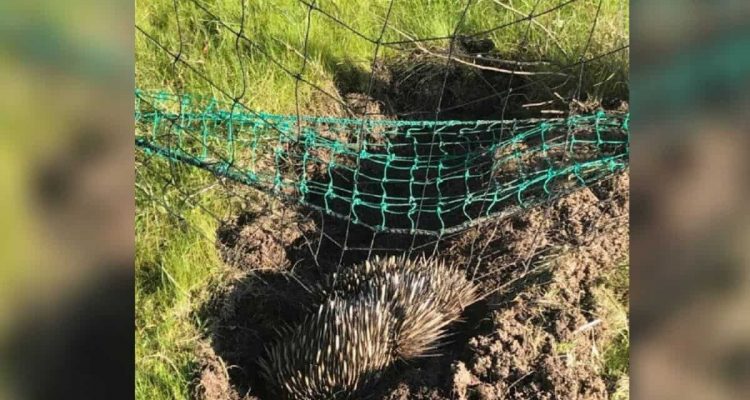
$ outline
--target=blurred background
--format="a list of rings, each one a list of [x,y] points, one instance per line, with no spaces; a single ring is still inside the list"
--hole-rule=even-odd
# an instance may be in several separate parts
[[[0,248],[0,399],[71,398],[132,398],[133,378],[133,175],[133,3],[107,0],[59,2],[33,1],[0,2],[0,123],[0,224],[3,233]]]
[[[728,399],[745,398],[750,388],[750,240],[750,178],[748,107],[750,96],[750,1],[642,1],[632,0],[631,5],[631,98],[632,104],[631,213],[631,394],[637,399]]]
[[[0,252],[0,398],[130,398],[133,390],[133,46],[133,3],[120,1],[78,2],[13,1],[0,4],[0,130],[0,225],[5,233]],[[750,1],[631,0],[632,217],[631,292],[632,394],[634,398],[683,399],[743,399],[750,388],[750,223],[750,167],[747,111],[750,99]]]

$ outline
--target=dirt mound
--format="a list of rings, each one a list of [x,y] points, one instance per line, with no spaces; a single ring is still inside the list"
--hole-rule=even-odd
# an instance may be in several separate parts
[[[628,175],[620,174],[589,188],[572,193],[552,203],[501,221],[490,222],[424,248],[462,267],[492,294],[483,302],[467,309],[462,322],[456,324],[440,355],[389,369],[373,394],[373,398],[388,399],[577,399],[606,399],[615,389],[605,377],[601,366],[602,350],[611,336],[611,329],[594,296],[604,277],[628,258]],[[307,311],[304,304],[309,304],[309,288],[341,261],[341,245],[346,240],[350,249],[342,260],[344,265],[361,261],[371,254],[398,253],[411,245],[407,237],[379,234],[320,216],[300,217],[302,211],[290,209],[281,213],[243,215],[219,229],[217,247],[231,269],[240,271],[231,282],[217,289],[213,300],[200,311],[210,329],[207,339],[215,356],[204,360],[197,386],[205,399],[233,398],[239,393],[265,398],[264,384],[255,374],[255,361],[277,327],[297,322]],[[218,369],[217,359],[227,367]]]
[[[302,229],[310,229],[310,221],[301,216],[293,210],[283,209],[279,210],[268,209],[264,211],[248,211],[231,220],[224,223],[218,228],[216,246],[223,261],[228,265],[245,271],[260,270],[282,270],[290,267],[290,261],[287,255],[288,248],[304,234]]]
[[[222,399],[229,400],[257,400],[257,398],[248,394],[241,396],[230,383],[227,367],[222,359],[215,354],[213,350],[207,344],[203,343],[199,345],[198,356],[201,366],[199,374],[192,391],[195,398],[202,400]]]
[[[455,345],[447,349],[442,361],[433,361],[409,370],[389,386],[393,388],[382,397],[389,399],[578,399],[607,399],[615,388],[604,376],[601,366],[601,351],[612,333],[593,297],[603,278],[627,260],[628,242],[627,216],[629,183],[627,175],[621,175],[594,187],[574,193],[543,209],[538,209],[500,223],[496,240],[485,243],[480,239],[488,227],[455,240],[449,250],[459,262],[465,261],[473,246],[476,250],[486,247],[481,265],[471,265],[487,290],[497,290],[487,301],[488,312],[477,326],[462,328],[474,333],[463,346]]]
[[[336,104],[335,108],[342,109],[336,115],[362,116],[366,112],[374,117],[382,114],[400,119],[415,120],[467,120],[528,118],[556,116],[594,111],[600,107],[610,110],[619,109],[628,98],[628,91],[618,87],[602,99],[588,98],[585,89],[581,92],[575,70],[560,70],[559,66],[538,60],[518,61],[503,60],[504,56],[495,50],[477,52],[484,44],[465,42],[453,52],[456,62],[446,63],[447,49],[442,50],[423,48],[384,60],[375,61],[371,70],[347,64],[337,66],[334,79],[336,90],[346,105]],[[361,101],[351,103],[352,95],[358,99],[367,98],[368,108],[360,107]],[[328,103],[332,103],[331,99],[323,99]]]

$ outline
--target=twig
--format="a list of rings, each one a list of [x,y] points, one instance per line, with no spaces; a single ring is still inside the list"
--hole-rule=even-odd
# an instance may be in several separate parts
[[[493,57],[485,55],[478,55],[474,56],[466,56],[472,58],[504,64],[507,64],[519,66],[531,66],[552,65],[553,63],[546,61],[519,61],[507,60]]]
[[[530,371],[532,372],[529,372],[519,378],[510,385],[508,387],[505,391],[506,394],[508,394],[512,388],[522,381],[524,379],[532,374],[533,374],[534,371]]]
[[[566,74],[555,72],[545,72],[547,71],[537,72],[525,71],[511,70],[494,67],[478,64],[473,61],[469,61],[453,56],[449,57],[445,55],[431,51],[418,42],[414,42],[416,47],[423,52],[431,56],[458,62],[462,64],[474,67],[479,69],[492,71],[502,73],[516,75],[532,76],[535,75],[544,75],[567,76]],[[408,39],[413,40],[410,36],[394,27],[390,28]]]
[[[454,56],[450,59],[460,63],[480,69],[493,71],[501,73],[529,76],[540,75],[544,75],[567,76],[567,75],[562,73],[556,72],[548,72],[544,71],[540,72],[523,71],[503,69],[479,64],[473,61],[467,61],[460,58]],[[433,56],[440,57],[438,58],[448,59],[448,56],[432,52],[428,50],[422,46],[417,44],[418,47],[423,51]]]
[[[555,35],[543,25],[535,19],[533,17],[530,22],[532,22],[543,30],[552,40],[561,52],[568,58],[568,54],[563,47]],[[492,0],[497,4],[521,16],[526,16],[520,11],[515,9],[509,5],[503,3],[498,0]]]
[[[554,100],[551,100],[549,101],[534,103],[523,104],[522,107],[525,108],[529,108],[536,107],[540,106],[547,105],[554,103]]]
[[[580,333],[587,331],[602,323],[602,319],[597,319],[595,320],[583,325],[575,330],[573,333],[574,335]]]

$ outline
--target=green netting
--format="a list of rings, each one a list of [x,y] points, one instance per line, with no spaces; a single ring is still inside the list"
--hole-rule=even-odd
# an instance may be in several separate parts
[[[490,121],[420,121],[288,116],[251,112],[238,103],[226,103],[207,96],[181,95],[136,90],[136,145],[145,153],[192,165],[296,203],[381,231],[439,235],[459,230],[489,218],[500,218],[596,182],[627,167],[629,114],[599,112],[589,115],[577,115],[566,118]]]

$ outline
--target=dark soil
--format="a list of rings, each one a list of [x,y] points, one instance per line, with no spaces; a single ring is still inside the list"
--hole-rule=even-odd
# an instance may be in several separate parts
[[[453,334],[443,346],[441,356],[391,367],[371,397],[379,399],[606,399],[614,389],[599,369],[599,352],[609,335],[607,324],[599,322],[592,292],[606,274],[628,259],[628,175],[622,174],[505,220],[493,221],[440,241],[436,246],[430,237],[417,237],[417,252],[435,253],[465,268],[491,296],[466,310],[463,321],[450,328]],[[272,398],[256,374],[255,362],[279,326],[294,323],[307,313],[312,302],[308,289],[339,264],[345,267],[375,254],[403,253],[413,243],[410,235],[373,234],[372,230],[289,207],[262,214],[245,213],[219,228],[217,247],[234,277],[228,284],[216,288],[214,298],[199,311],[210,327],[203,363],[195,391],[199,398],[211,399]],[[342,253],[341,246],[346,238],[349,250]]]
[[[565,197],[548,208],[541,208],[499,224],[495,240],[490,242],[485,254],[497,253],[483,259],[477,267],[477,273],[486,289],[496,291],[487,301],[487,312],[477,326],[460,326],[464,332],[471,331],[469,340],[426,368],[411,369],[398,380],[383,398],[392,399],[606,399],[611,391],[597,366],[596,349],[608,335],[607,326],[600,324],[587,329],[587,324],[597,319],[597,311],[593,301],[593,291],[603,276],[627,259],[628,243],[627,215],[628,183],[627,175],[621,175],[590,190],[586,189]],[[473,241],[472,233],[467,233],[442,254],[460,261]],[[597,202],[593,191],[610,191],[606,202]]]
[[[400,57],[376,61],[371,72],[356,66],[340,65],[334,78],[337,89],[345,104],[339,114],[360,117],[386,116],[404,120],[467,120],[529,118],[563,116],[571,112],[583,113],[593,111],[599,106],[609,109],[617,109],[628,97],[627,91],[609,93],[598,101],[587,99],[586,91],[591,88],[591,82],[582,83],[584,88],[579,91],[578,69],[562,69],[556,65],[536,60],[514,64],[508,62],[503,56],[492,49],[484,52],[465,44],[455,49],[453,56],[464,61],[492,69],[480,68],[459,62],[446,63],[445,59],[435,55],[446,51],[417,50]],[[532,75],[513,72],[537,73]]]

